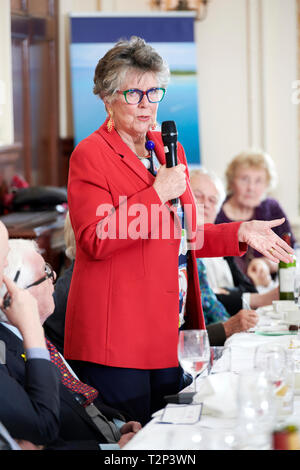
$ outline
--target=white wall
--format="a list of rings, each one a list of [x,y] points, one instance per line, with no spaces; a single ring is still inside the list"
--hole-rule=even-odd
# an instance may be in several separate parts
[[[195,23],[195,34],[197,43],[200,126],[202,160],[203,164],[221,175],[229,158],[248,143],[248,121],[247,98],[248,81],[247,58],[246,11],[246,2],[242,0],[215,0],[210,3],[207,17],[205,21]]]
[[[196,33],[198,53],[200,125],[202,158],[203,164],[222,176],[227,164],[234,155],[247,146],[261,146],[274,158],[280,177],[278,187],[274,194],[281,202],[292,222],[296,222],[298,215],[298,130],[297,105],[292,103],[292,84],[297,78],[297,25],[296,0],[225,0],[215,0],[209,4],[208,16],[205,21],[196,24]]]
[[[298,214],[298,187],[299,183],[298,176],[299,155],[298,142],[298,107],[292,101],[292,84],[297,78],[297,17],[296,0],[283,1],[279,0],[264,0],[262,10],[263,32],[263,71],[264,121],[264,144],[266,149],[275,160],[280,177],[276,195],[284,207],[288,208],[288,214],[293,220]]]

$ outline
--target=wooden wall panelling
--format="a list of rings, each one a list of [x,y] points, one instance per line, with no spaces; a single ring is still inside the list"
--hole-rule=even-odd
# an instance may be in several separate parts
[[[34,16],[46,17],[47,16],[55,16],[55,0],[11,0],[11,9],[12,13],[21,13],[21,14],[25,13]]]
[[[3,181],[10,182],[15,173],[15,170],[20,160],[20,156],[22,149],[21,144],[13,144],[15,145],[4,146],[0,146],[0,183],[2,184]]]
[[[59,159],[60,163],[59,174],[60,175],[59,184],[61,186],[67,186],[68,178],[69,167],[69,163],[70,157],[74,149],[74,139],[70,137],[71,138],[62,138],[60,139],[59,150]]]
[[[18,144],[13,144],[15,145],[3,146],[0,147],[0,214],[2,215],[4,212],[4,200],[6,193],[7,195],[9,185],[13,177],[16,173],[19,163],[21,160],[22,145]]]
[[[47,0],[27,0],[28,4],[28,13],[31,15],[35,15],[45,17],[53,14],[53,8],[52,10],[53,5],[50,5],[54,2]]]
[[[29,49],[28,38],[24,37],[12,37],[12,63],[13,77],[22,77],[22,80],[18,79],[13,79],[13,93],[14,99],[13,103],[14,115],[14,126],[15,142],[22,142],[22,150],[20,156],[21,158],[17,168],[22,174],[28,183],[32,185],[31,166],[31,140],[30,117],[29,81]]]
[[[13,83],[13,93],[15,122],[14,123],[16,136],[23,146],[23,159],[24,177],[32,185],[59,185],[58,144],[59,139],[58,134],[58,75],[57,0],[46,0],[40,1],[27,0],[25,4],[12,0],[12,28]],[[16,9],[23,5],[23,11]]]
[[[27,0],[11,0],[11,11],[15,13],[23,13],[27,11]]]

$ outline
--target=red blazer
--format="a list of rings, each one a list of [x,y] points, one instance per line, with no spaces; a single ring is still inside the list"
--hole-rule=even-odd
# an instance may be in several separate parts
[[[76,239],[76,258],[67,306],[64,353],[67,358],[88,361],[111,366],[145,369],[173,367],[178,365],[177,352],[179,309],[178,259],[180,239],[174,236],[182,231],[176,214],[172,214],[169,203],[162,206],[163,215],[167,217],[174,232],[171,238],[154,238],[153,233],[161,227],[151,214],[151,206],[159,207],[162,203],[153,187],[154,178],[136,156],[121,139],[116,131],[108,133],[105,122],[100,129],[85,139],[75,148],[70,161],[68,196],[70,216]],[[196,262],[196,257],[243,255],[245,247],[240,248],[237,238],[238,223],[205,226],[205,247],[190,252],[188,266],[187,324],[189,328],[205,328]],[[186,190],[180,199],[182,204],[190,204],[191,211],[187,221],[190,228],[196,228],[196,207],[189,183]],[[137,208],[136,204],[142,204],[147,213],[143,221],[143,236],[136,238],[126,236],[132,227],[136,228]],[[160,133],[149,133],[149,138],[155,141],[155,152],[161,163],[165,164],[165,155]],[[96,236],[104,230],[109,228],[116,233],[115,239]],[[183,147],[178,143],[178,161],[187,165]],[[120,195],[124,200],[120,204]]]

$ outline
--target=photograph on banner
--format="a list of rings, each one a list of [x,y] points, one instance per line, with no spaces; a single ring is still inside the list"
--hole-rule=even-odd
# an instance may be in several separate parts
[[[160,104],[158,112],[157,127],[158,131],[163,121],[172,120],[176,123],[178,134],[178,139],[184,147],[188,163],[192,165],[199,165],[201,160],[200,148],[197,78],[196,47],[191,29],[184,26],[178,29],[178,20],[184,22],[191,17],[177,17],[174,24],[169,22],[170,18],[167,14],[166,17],[158,16],[157,28],[161,28],[164,17],[168,28],[168,33],[165,38],[163,33],[155,34],[156,17],[151,16],[134,18],[137,22],[141,22],[145,34],[141,36],[141,27],[136,29],[126,28],[126,22],[130,26],[132,18],[122,17],[116,17],[116,28],[124,21],[119,33],[115,28],[112,42],[103,42],[102,38],[107,36],[103,31],[104,25],[111,27],[112,23],[107,23],[107,17],[98,16],[84,19],[81,25],[80,34],[76,33],[78,17],[71,18],[72,35],[71,52],[71,69],[74,131],[76,144],[96,130],[106,120],[106,113],[103,101],[93,94],[93,81],[95,68],[99,60],[120,38],[124,38],[124,30],[128,39],[133,35],[139,35],[155,48],[170,67],[171,75],[165,98]],[[99,24],[99,40],[91,32],[95,26],[95,18]],[[90,29],[88,20],[92,20],[94,24]],[[170,35],[170,25],[173,30]]]

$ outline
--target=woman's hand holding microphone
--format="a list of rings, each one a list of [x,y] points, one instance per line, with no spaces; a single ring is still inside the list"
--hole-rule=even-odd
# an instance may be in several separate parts
[[[178,165],[167,169],[165,165],[161,166],[157,174],[153,187],[156,191],[160,199],[163,204],[170,200],[175,199],[179,197],[185,192],[186,188],[186,175],[185,171],[186,167],[183,163]]]

